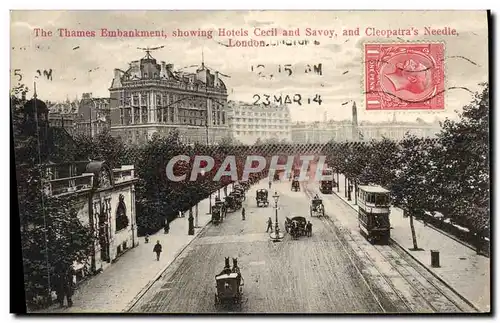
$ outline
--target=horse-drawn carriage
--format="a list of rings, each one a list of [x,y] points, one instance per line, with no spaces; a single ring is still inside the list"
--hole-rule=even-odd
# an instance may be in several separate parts
[[[306,236],[307,234],[307,221],[304,217],[298,216],[292,218],[291,219],[287,217],[285,223],[285,230],[291,235],[293,239],[297,239],[301,236]]]
[[[237,193],[233,191],[225,198],[225,207],[228,213],[229,212],[233,212],[242,207],[239,193]]]
[[[216,306],[224,304],[236,304],[241,307],[242,301],[242,295],[243,291],[242,286],[244,286],[244,280],[240,272],[240,270],[237,264],[237,259],[233,258],[233,268],[231,269],[229,265],[229,259],[227,256],[225,259],[225,266],[223,270],[220,274],[215,276],[216,285],[216,289],[214,302]]]
[[[294,191],[300,191],[300,183],[298,179],[298,177],[295,177],[292,182],[291,186],[291,190]]]
[[[212,206],[211,212],[212,216],[212,223],[216,225],[217,225],[222,222],[226,215],[226,206],[224,202],[223,202],[218,198],[216,198],[215,204],[216,205]]]
[[[325,215],[325,211],[324,206],[322,201],[319,197],[315,196],[312,201],[310,207],[310,212],[311,216],[323,216]]]
[[[268,191],[265,189],[258,189],[256,193],[256,199],[257,207],[259,207],[263,206],[267,207],[269,206],[268,195]]]
[[[214,205],[211,210],[212,219],[212,223],[215,225],[217,225],[223,221],[224,214],[221,205]]]
[[[240,185],[236,185],[233,190],[234,193],[238,193],[240,195],[241,201],[244,201],[246,199],[245,192],[244,188]]]

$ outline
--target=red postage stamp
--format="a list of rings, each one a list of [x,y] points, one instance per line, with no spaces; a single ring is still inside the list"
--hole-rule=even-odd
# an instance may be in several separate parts
[[[445,79],[444,62],[444,43],[377,43],[373,44],[365,44],[364,49],[366,110],[444,110],[444,83]]]

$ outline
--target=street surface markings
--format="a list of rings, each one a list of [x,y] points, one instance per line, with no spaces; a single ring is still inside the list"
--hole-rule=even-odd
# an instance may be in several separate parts
[[[260,266],[265,265],[266,262],[264,261],[255,261],[251,262],[247,265],[252,266]]]
[[[260,242],[265,242],[269,241],[269,235],[266,233],[260,233],[256,234],[243,234],[239,235],[219,236],[211,236],[200,238],[198,239],[197,244],[198,245],[218,244],[237,243]]]
[[[175,283],[171,281],[166,283],[162,286],[162,289],[171,289],[173,284]]]

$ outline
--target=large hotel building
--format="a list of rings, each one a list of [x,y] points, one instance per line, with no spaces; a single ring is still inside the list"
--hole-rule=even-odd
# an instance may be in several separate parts
[[[195,73],[175,72],[172,64],[167,64],[163,61],[158,63],[147,50],[145,58],[131,62],[129,68],[125,71],[114,69],[114,78],[109,89],[110,95],[111,134],[122,138],[126,144],[143,144],[156,133],[162,136],[166,136],[173,130],[178,130],[181,139],[184,143],[202,143],[214,144],[220,142],[223,137],[230,137],[226,114],[227,102],[227,90],[217,71],[212,72],[202,63]]]
[[[265,106],[263,105],[254,105],[250,103],[246,103],[237,101],[230,101],[228,110],[229,124],[233,138],[238,142],[243,144],[252,145],[259,139],[263,141],[270,140],[291,142],[291,117],[289,109],[285,104],[280,106],[274,105]]]

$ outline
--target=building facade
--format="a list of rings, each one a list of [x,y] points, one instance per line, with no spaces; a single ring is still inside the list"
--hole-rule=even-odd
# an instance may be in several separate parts
[[[64,102],[55,103],[49,102],[46,103],[49,110],[48,118],[50,127],[64,128],[70,135],[74,135],[76,131],[75,122],[78,115],[78,111],[79,107],[78,101],[70,102],[68,99]]]
[[[75,132],[78,134],[94,137],[103,132],[109,130],[111,125],[110,114],[110,98],[94,98],[91,93],[83,93],[79,105],[78,113],[75,122]]]
[[[333,139],[337,141],[351,141],[353,132],[352,133],[353,126],[348,122],[341,123],[327,122],[321,122],[317,121],[308,123],[304,122],[297,122],[291,126],[291,136],[292,142],[301,144],[312,143],[326,143]]]
[[[233,139],[244,144],[253,144],[259,139],[262,141],[269,140],[284,141],[289,142],[292,140],[291,133],[291,118],[289,108],[285,105],[280,106],[276,105],[271,105],[267,106],[261,105],[253,105],[249,103],[231,101],[229,104],[228,116],[231,135]]]
[[[112,83],[110,89],[110,108],[111,134],[122,138],[126,144],[143,144],[155,134],[165,136],[174,130],[179,132],[180,140],[186,143],[204,143],[213,144],[218,142],[229,135],[226,112],[227,106],[227,90],[217,71],[213,73],[202,63],[195,73],[175,72],[173,64],[159,63],[147,52],[146,56],[140,60],[131,62],[129,68],[125,71],[115,69]]]
[[[73,263],[76,274],[75,278],[77,282],[88,274],[103,271],[127,250],[138,245],[135,203],[135,183],[137,179],[134,173],[134,167],[129,165],[112,170],[105,162],[91,161],[59,164],[48,164],[44,166],[48,179],[44,186],[46,194],[49,198],[67,196],[73,201],[79,219],[82,224],[89,227],[95,237],[92,254],[86,263]]]
[[[54,103],[48,102],[47,105],[49,109],[49,122],[51,127],[63,128],[71,135],[85,135],[90,137],[94,137],[100,133],[110,129],[110,98],[96,98],[92,97],[92,93],[83,93],[81,100],[76,100],[71,103],[68,99],[64,102]]]

